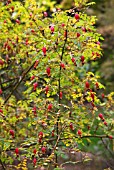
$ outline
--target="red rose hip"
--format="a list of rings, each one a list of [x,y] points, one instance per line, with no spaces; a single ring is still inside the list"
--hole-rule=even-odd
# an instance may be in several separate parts
[[[51,33],[53,34],[54,32],[54,26],[50,26]]]
[[[50,103],[48,106],[48,110],[49,112],[52,108],[54,106]]]
[[[43,47],[42,50],[44,57],[46,55],[46,51],[47,51],[46,47]]]
[[[0,89],[0,96],[2,93],[2,89]]]
[[[90,87],[90,85],[88,81],[85,83],[85,87],[88,88]]]
[[[78,15],[76,12],[75,17],[75,19],[78,20],[80,19],[79,13]]]
[[[49,78],[51,71],[51,70],[48,66],[46,69],[46,71]]]
[[[10,130],[9,132],[11,136],[12,135],[13,138],[14,136],[14,130]]]
[[[59,97],[61,100],[63,95],[61,91],[59,94]]]
[[[81,130],[78,130],[77,133],[80,137],[82,134]]]
[[[16,155],[20,154],[19,153],[19,149],[17,147],[15,150]]]
[[[35,149],[33,150],[34,156],[36,154],[37,150]]]
[[[97,116],[99,116],[99,118],[103,120],[104,118],[102,113],[101,113]]]
[[[37,161],[35,157],[33,160],[34,167],[35,166]]]
[[[34,92],[35,91],[36,91],[37,86],[38,88],[38,83],[36,81],[33,85]]]
[[[45,89],[45,93],[47,94],[49,90],[49,86],[46,86]]]
[[[65,64],[64,63],[60,63],[60,67],[64,69],[65,69]]]
[[[41,150],[44,155],[46,151],[46,147],[43,146],[41,149]]]

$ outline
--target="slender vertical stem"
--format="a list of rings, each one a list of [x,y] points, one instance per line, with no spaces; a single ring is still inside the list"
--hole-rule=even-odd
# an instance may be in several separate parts
[[[59,106],[61,103],[60,95],[61,87],[61,66],[58,67],[60,67],[59,72],[59,77],[58,84],[59,82],[58,89],[59,99],[58,100]],[[65,49],[65,47],[67,40],[67,33],[68,25],[68,21],[67,23],[66,36],[64,42],[63,49],[62,47],[62,52],[60,57],[61,63],[62,61]],[[59,131],[59,114],[57,120],[56,125],[57,139],[58,141]],[[58,162],[58,158],[56,153],[56,165]],[[56,147],[58,147],[58,142],[57,145]],[[69,22],[69,19],[68,20]]]
[[[0,158],[0,163],[2,166],[3,170],[7,170],[6,169],[1,159]]]

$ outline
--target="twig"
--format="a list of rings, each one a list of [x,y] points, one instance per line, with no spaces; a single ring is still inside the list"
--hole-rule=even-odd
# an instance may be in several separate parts
[[[9,99],[12,95],[13,93],[18,87],[24,79],[25,77],[32,68],[34,66],[35,62],[27,69],[27,71],[22,74],[23,76],[22,77],[17,83],[14,87],[10,94],[9,94],[4,102],[5,105]]]
[[[66,36],[64,42],[63,49],[62,47],[62,52],[60,58],[61,62],[62,61],[64,53],[65,47],[67,40],[67,34],[68,36],[67,32],[69,20],[69,17],[67,23],[66,29],[67,27],[66,32]],[[59,76],[59,85],[58,89],[59,97],[59,101],[58,102],[60,106],[61,103],[60,95],[61,87],[61,80],[60,82],[61,74],[61,67],[60,65]],[[58,140],[58,134],[60,137],[59,132],[59,116],[58,116],[56,125],[57,127],[56,131],[57,129],[57,142]],[[57,153],[56,156],[56,164],[58,162],[57,157]],[[58,141],[57,144],[58,146]]]
[[[52,138],[45,141],[47,142],[51,142],[55,141],[56,139],[56,144],[55,145],[52,152],[56,149],[57,145],[57,144],[59,141],[60,139],[60,141],[65,140],[69,140],[67,139],[71,140],[73,138],[60,138],[61,135],[63,131],[62,130],[60,134],[57,139],[57,141],[56,138]],[[86,136],[82,136],[81,139],[86,138],[99,138],[100,139],[109,138],[109,136],[107,135],[84,135]],[[23,148],[28,148],[37,144],[37,142],[32,142],[34,143],[27,144],[22,146],[21,144],[22,149]],[[15,150],[15,148],[9,148],[11,149],[7,149],[6,151]],[[75,136],[75,138],[80,138],[77,136]],[[64,126],[63,129],[65,128]]]
[[[107,146],[104,141],[102,137],[101,139],[104,146],[108,151],[111,155],[112,156],[114,156],[114,155],[111,151]]]
[[[2,166],[3,170],[7,170],[6,169],[1,159],[0,158],[0,163]]]

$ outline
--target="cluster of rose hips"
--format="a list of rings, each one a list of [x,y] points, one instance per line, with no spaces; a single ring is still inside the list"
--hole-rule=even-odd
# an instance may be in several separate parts
[[[32,111],[34,114],[35,117],[37,114],[37,107],[35,105],[32,110]]]
[[[82,131],[79,129],[78,128],[77,135],[79,135],[81,138],[82,134]],[[73,123],[71,121],[70,125],[69,125],[71,130],[73,131],[74,130]]]
[[[88,81],[86,82],[85,83],[85,88],[90,91],[90,95],[92,99],[93,103],[94,101],[94,94],[90,88],[90,85]],[[97,91],[99,88],[99,83],[97,81],[95,84]],[[103,100],[105,96],[103,92],[101,95],[101,96]]]
[[[38,134],[39,140],[38,138],[39,143],[42,143],[43,136],[43,132],[41,130]]]
[[[101,113],[98,115],[99,117],[103,122],[105,126],[107,126],[107,122],[106,122],[102,113]]]

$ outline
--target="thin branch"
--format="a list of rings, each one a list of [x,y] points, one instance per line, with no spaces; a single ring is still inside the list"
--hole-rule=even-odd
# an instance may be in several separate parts
[[[2,166],[3,170],[7,170],[6,169],[1,159],[0,158],[0,163]]]
[[[105,143],[102,137],[101,139],[103,144],[106,149],[111,155],[112,156],[114,156],[114,155]]]
[[[9,99],[12,95],[13,93],[18,87],[24,79],[25,77],[32,68],[34,66],[35,62],[27,69],[27,71],[22,74],[22,77],[17,83],[14,87],[10,94],[9,94],[4,102],[5,105]]]
[[[66,140],[70,140],[73,138],[60,138],[61,135],[63,131],[62,130],[60,134],[57,139],[56,141],[56,138],[52,138],[47,140],[45,138],[46,142],[50,143],[49,142],[57,141],[56,142],[55,146],[54,144],[53,152],[57,146],[58,141],[61,140],[59,141]],[[80,139],[87,138],[97,138],[102,139],[106,138],[104,139],[108,138],[109,140],[109,136],[107,135],[84,135],[86,136],[78,137],[80,136],[75,136],[75,138],[82,138]],[[23,148],[28,148],[37,144],[37,142],[32,142],[34,143],[27,144],[22,146],[21,144],[22,149]],[[15,148],[9,148],[11,149],[7,149],[6,151],[15,150]],[[114,138],[114,137],[112,138],[113,140]],[[63,129],[65,128],[64,126]]]
[[[58,67],[60,67],[59,72],[59,78],[58,82],[59,86],[58,87],[59,99],[58,103],[60,106],[61,102],[60,96],[61,86],[61,66]],[[66,36],[64,42],[63,49],[62,47],[62,52],[60,58],[61,62],[62,61],[64,53],[65,47],[67,40],[67,34],[68,36],[67,32],[69,19],[68,17],[67,25],[66,29],[67,27],[66,32]],[[59,115],[57,118],[56,126],[57,136],[57,140],[56,144],[57,146],[60,138],[59,135],[60,137],[59,132]],[[58,161],[57,158],[57,153],[56,155],[56,165]]]
[[[17,77],[10,79],[3,82],[0,84],[5,84],[15,80],[19,78]]]
[[[33,18],[30,19],[33,21],[37,28],[40,28],[39,27],[35,19]],[[25,9],[29,16],[29,10],[22,4],[24,9]],[[39,31],[44,38],[46,39],[46,36],[42,33],[43,32],[39,29]],[[39,20],[41,21],[40,18]],[[38,34],[37,33],[37,35],[38,35]]]

